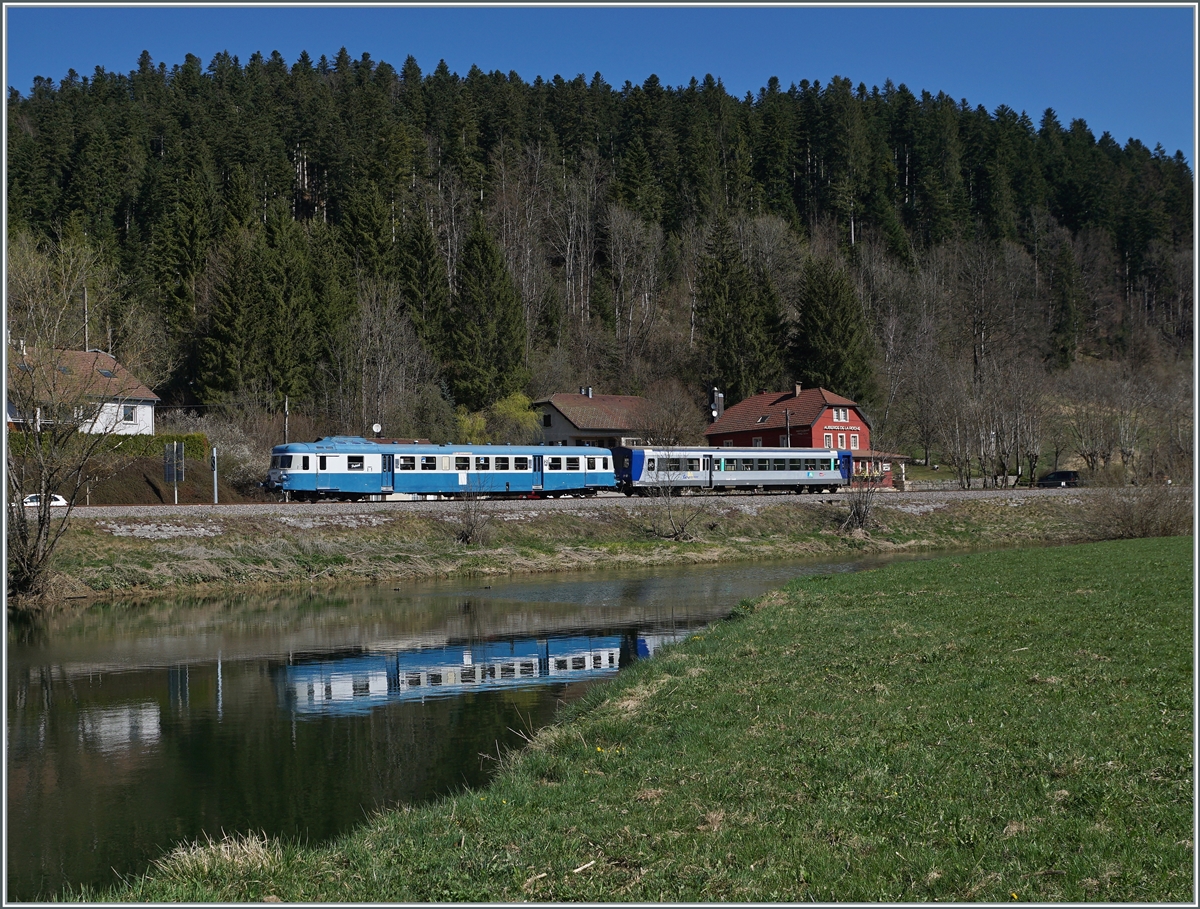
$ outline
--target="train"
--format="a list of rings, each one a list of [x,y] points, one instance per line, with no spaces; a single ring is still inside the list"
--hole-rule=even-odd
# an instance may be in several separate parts
[[[451,445],[370,440],[357,436],[330,436],[311,442],[291,442],[274,446],[264,487],[298,501],[373,501],[474,496],[493,498],[583,496],[617,488],[610,450],[579,446]]]
[[[627,495],[658,495],[688,491],[797,492],[836,492],[853,478],[853,452],[830,449],[762,448],[617,447],[613,451],[617,487]]]
[[[484,498],[532,498],[593,495],[604,490],[643,496],[703,491],[724,492],[836,492],[853,477],[853,452],[830,449],[771,448],[619,447],[612,449],[584,446],[459,445],[401,442],[352,436],[330,436],[311,442],[291,442],[273,446],[264,487],[298,501],[378,501],[476,496]]]

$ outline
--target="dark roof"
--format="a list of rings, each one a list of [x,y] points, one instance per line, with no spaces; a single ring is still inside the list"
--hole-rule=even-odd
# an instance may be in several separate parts
[[[9,384],[10,390],[19,383],[29,389],[31,379],[37,396],[44,400],[98,399],[108,401],[135,401],[156,402],[161,399],[110,355],[98,350],[83,351],[55,349],[51,350],[29,347],[22,353],[9,356]]]
[[[643,421],[642,411],[648,402],[640,396],[571,394],[561,393],[536,402],[534,406],[549,404],[561,412],[577,429],[592,431],[608,430],[625,431],[637,429]]]
[[[799,428],[813,425],[828,406],[843,406],[855,408],[860,418],[869,425],[854,401],[820,388],[805,388],[798,392],[767,392],[752,396],[727,409],[721,418],[707,428],[704,435],[710,436],[755,430],[785,429],[789,421],[791,426]]]

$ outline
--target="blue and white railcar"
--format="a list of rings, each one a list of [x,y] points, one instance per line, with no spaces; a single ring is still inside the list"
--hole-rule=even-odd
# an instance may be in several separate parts
[[[613,450],[618,488],[628,495],[657,495],[691,490],[738,491],[834,492],[850,482],[853,472],[853,452],[828,449],[771,448],[709,448],[621,447]]]
[[[352,500],[377,501],[417,497],[478,495],[487,497],[587,495],[616,488],[611,451],[592,447],[556,447],[500,445],[460,446],[403,443],[344,436],[274,446],[265,486],[299,500]]]

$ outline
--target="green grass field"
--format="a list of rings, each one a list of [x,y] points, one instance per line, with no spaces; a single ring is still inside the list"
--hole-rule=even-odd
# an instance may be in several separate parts
[[[1190,537],[955,555],[850,575],[804,579],[741,608],[735,617],[622,672],[506,761],[491,787],[422,807],[382,814],[335,842],[313,848],[245,838],[178,850],[147,877],[116,891],[75,897],[127,901],[1015,901],[1193,901],[1193,545]]]

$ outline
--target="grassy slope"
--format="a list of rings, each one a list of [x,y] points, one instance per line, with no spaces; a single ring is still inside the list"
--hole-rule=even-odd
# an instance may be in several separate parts
[[[463,546],[454,541],[462,525],[461,507],[452,502],[423,515],[386,510],[362,515],[316,515],[242,517],[201,513],[135,521],[75,518],[53,561],[63,589],[72,595],[158,592],[194,587],[269,583],[374,581],[459,574],[500,574],[525,571],[561,571],[596,567],[873,552],[1007,546],[1077,538],[1081,531],[1069,504],[1033,497],[1014,507],[1003,500],[967,500],[917,514],[884,505],[876,511],[881,522],[865,536],[837,532],[847,513],[846,504],[801,503],[790,497],[772,497],[745,511],[722,500],[702,503],[705,514],[692,525],[697,539],[681,543],[662,539],[649,529],[663,517],[655,504],[637,503],[630,509],[580,502],[577,514],[557,513],[498,516],[490,523],[484,545]]]
[[[1193,895],[1191,538],[1177,538],[953,556],[859,574],[801,580],[595,691],[570,717],[536,735],[527,749],[512,757],[491,787],[425,807],[384,814],[337,842],[313,849],[245,839],[177,853],[149,878],[105,898],[125,900],[483,901],[556,900],[1103,900],[1190,901]]]

